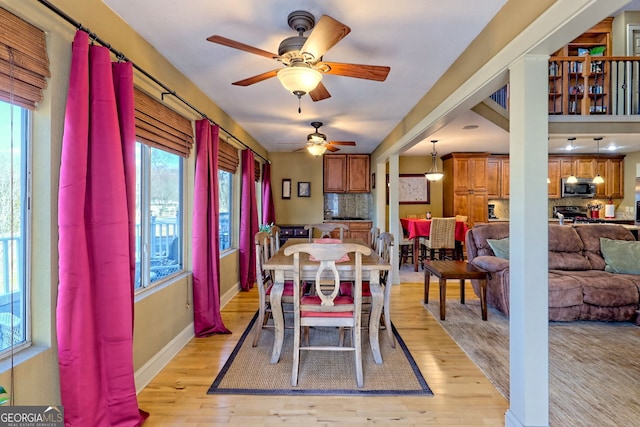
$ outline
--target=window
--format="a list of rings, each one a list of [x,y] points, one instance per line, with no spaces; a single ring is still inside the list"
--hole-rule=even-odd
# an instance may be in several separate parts
[[[233,174],[223,170],[218,170],[219,196],[219,230],[220,252],[231,248],[232,241],[231,228],[233,197],[233,190],[232,186],[233,180]]]
[[[0,334],[0,352],[5,351],[12,347],[27,342],[28,320],[26,308],[28,304],[27,269],[27,252],[29,244],[28,229],[29,192],[28,145],[28,126],[30,115],[29,110],[0,101]]]
[[[144,288],[165,278],[183,270],[183,250],[182,246],[183,214],[182,204],[183,200],[183,158],[175,154],[137,142],[136,150],[136,289]]]

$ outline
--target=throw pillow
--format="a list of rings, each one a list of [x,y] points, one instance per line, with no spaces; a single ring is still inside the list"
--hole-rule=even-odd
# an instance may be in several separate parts
[[[501,239],[487,239],[487,242],[497,257],[509,260],[509,237]]]
[[[632,241],[614,240],[600,237],[600,249],[606,263],[605,271],[623,274],[633,274],[640,275],[640,241]]]

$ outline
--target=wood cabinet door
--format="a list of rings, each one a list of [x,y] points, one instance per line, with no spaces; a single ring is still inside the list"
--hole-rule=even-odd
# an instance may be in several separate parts
[[[508,199],[510,196],[510,172],[509,161],[508,157],[501,160],[501,168],[500,191],[500,198],[504,199]]]
[[[456,192],[463,192],[468,193],[472,189],[472,185],[469,178],[470,176],[470,170],[469,163],[468,159],[460,158],[454,158],[451,160],[453,163],[453,180],[454,186],[453,190]]]
[[[500,159],[494,157],[490,157],[487,161],[487,194],[489,199],[496,199],[500,198],[501,192],[501,163]]]
[[[372,222],[353,222],[349,224],[349,237],[355,239],[360,239],[364,242],[368,244],[369,237],[369,233],[372,226]]]
[[[366,193],[370,191],[370,161],[368,155],[347,155],[347,192],[358,193]]]
[[[605,176],[604,174],[605,184],[607,190],[607,197],[616,198],[624,198],[624,163],[622,159],[607,159],[607,171]]]
[[[347,160],[346,155],[324,155],[324,192],[329,193],[343,193],[347,191]]]
[[[474,223],[484,222],[488,222],[488,197],[486,192],[475,192],[468,195],[468,206],[467,210],[468,222],[468,226],[472,227]]]
[[[608,160],[604,159],[600,159],[596,161],[596,174],[600,174],[600,176],[604,179],[604,183],[600,184],[596,184],[596,193],[595,197],[599,197],[603,198],[608,196],[609,192],[607,174],[608,176],[607,166],[608,168]]]
[[[482,157],[480,158],[471,158],[468,160],[469,164],[468,172],[469,170],[470,189],[474,191],[487,191],[487,157]]]
[[[596,173],[596,162],[594,158],[579,158],[575,160],[575,173],[576,177],[581,178],[593,178]]]
[[[561,161],[558,159],[549,159],[548,164],[548,197],[553,199],[561,197]]]

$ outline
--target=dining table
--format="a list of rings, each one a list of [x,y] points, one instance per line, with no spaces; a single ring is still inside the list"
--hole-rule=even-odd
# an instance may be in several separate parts
[[[414,271],[418,272],[418,265],[419,237],[429,237],[430,233],[431,223],[431,219],[409,218],[401,218],[400,221],[404,229],[409,233],[408,238],[413,240],[413,253]],[[456,251],[462,251],[462,246],[465,239],[468,228],[467,224],[463,221],[456,221],[455,233]]]
[[[285,280],[293,280],[293,255],[285,256],[284,252],[286,248],[296,244],[309,243],[307,239],[289,238],[269,260],[264,263],[263,268],[273,271],[274,282],[270,294],[270,298],[275,334],[271,359],[271,363],[278,363],[283,345],[285,328],[284,315],[282,307],[282,297]],[[380,256],[372,249],[370,255],[362,255],[362,281],[369,281],[371,293],[371,310],[369,318],[369,341],[375,363],[379,364],[383,363],[379,341],[379,328],[384,302],[384,284],[381,283],[380,278],[382,271],[391,269],[391,264],[384,262]],[[319,266],[319,262],[310,260],[308,253],[300,253],[300,281],[315,281],[317,271]],[[355,280],[355,257],[351,255],[348,260],[336,263],[336,267],[339,272],[341,281]],[[342,243],[358,243],[369,247],[362,239],[344,238]]]

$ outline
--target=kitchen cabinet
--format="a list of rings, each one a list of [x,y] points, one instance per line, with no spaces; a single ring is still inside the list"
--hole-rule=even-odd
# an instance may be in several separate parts
[[[491,155],[487,160],[487,191],[488,199],[509,199],[509,159],[508,155]]]
[[[369,155],[363,154],[333,154],[324,156],[324,193],[368,193],[370,190],[370,162]]]
[[[560,160],[549,157],[548,164],[548,197],[552,199],[557,199],[561,198],[561,164]]]
[[[341,222],[339,221],[330,221],[333,223],[343,224],[349,227],[348,231],[344,232],[344,238],[349,238],[360,239],[364,241],[364,242],[368,242],[370,229],[372,228],[372,222],[354,221]],[[331,238],[340,238],[339,229],[331,233]]]
[[[602,154],[598,155],[590,154],[583,154],[571,156],[561,156],[549,155],[550,169],[550,174],[549,178],[551,179],[551,161],[560,162],[560,178],[565,178],[572,174],[579,178],[593,178],[599,173],[603,178],[605,182],[596,186],[596,198],[624,198],[624,155],[614,155]],[[558,183],[558,193],[555,193],[556,197],[560,198],[560,183]],[[551,186],[549,196],[551,198]]]
[[[475,222],[488,222],[488,153],[451,153],[442,157],[444,175],[443,182],[443,216],[448,217],[459,215],[464,215],[468,217],[468,226],[472,227]]]

